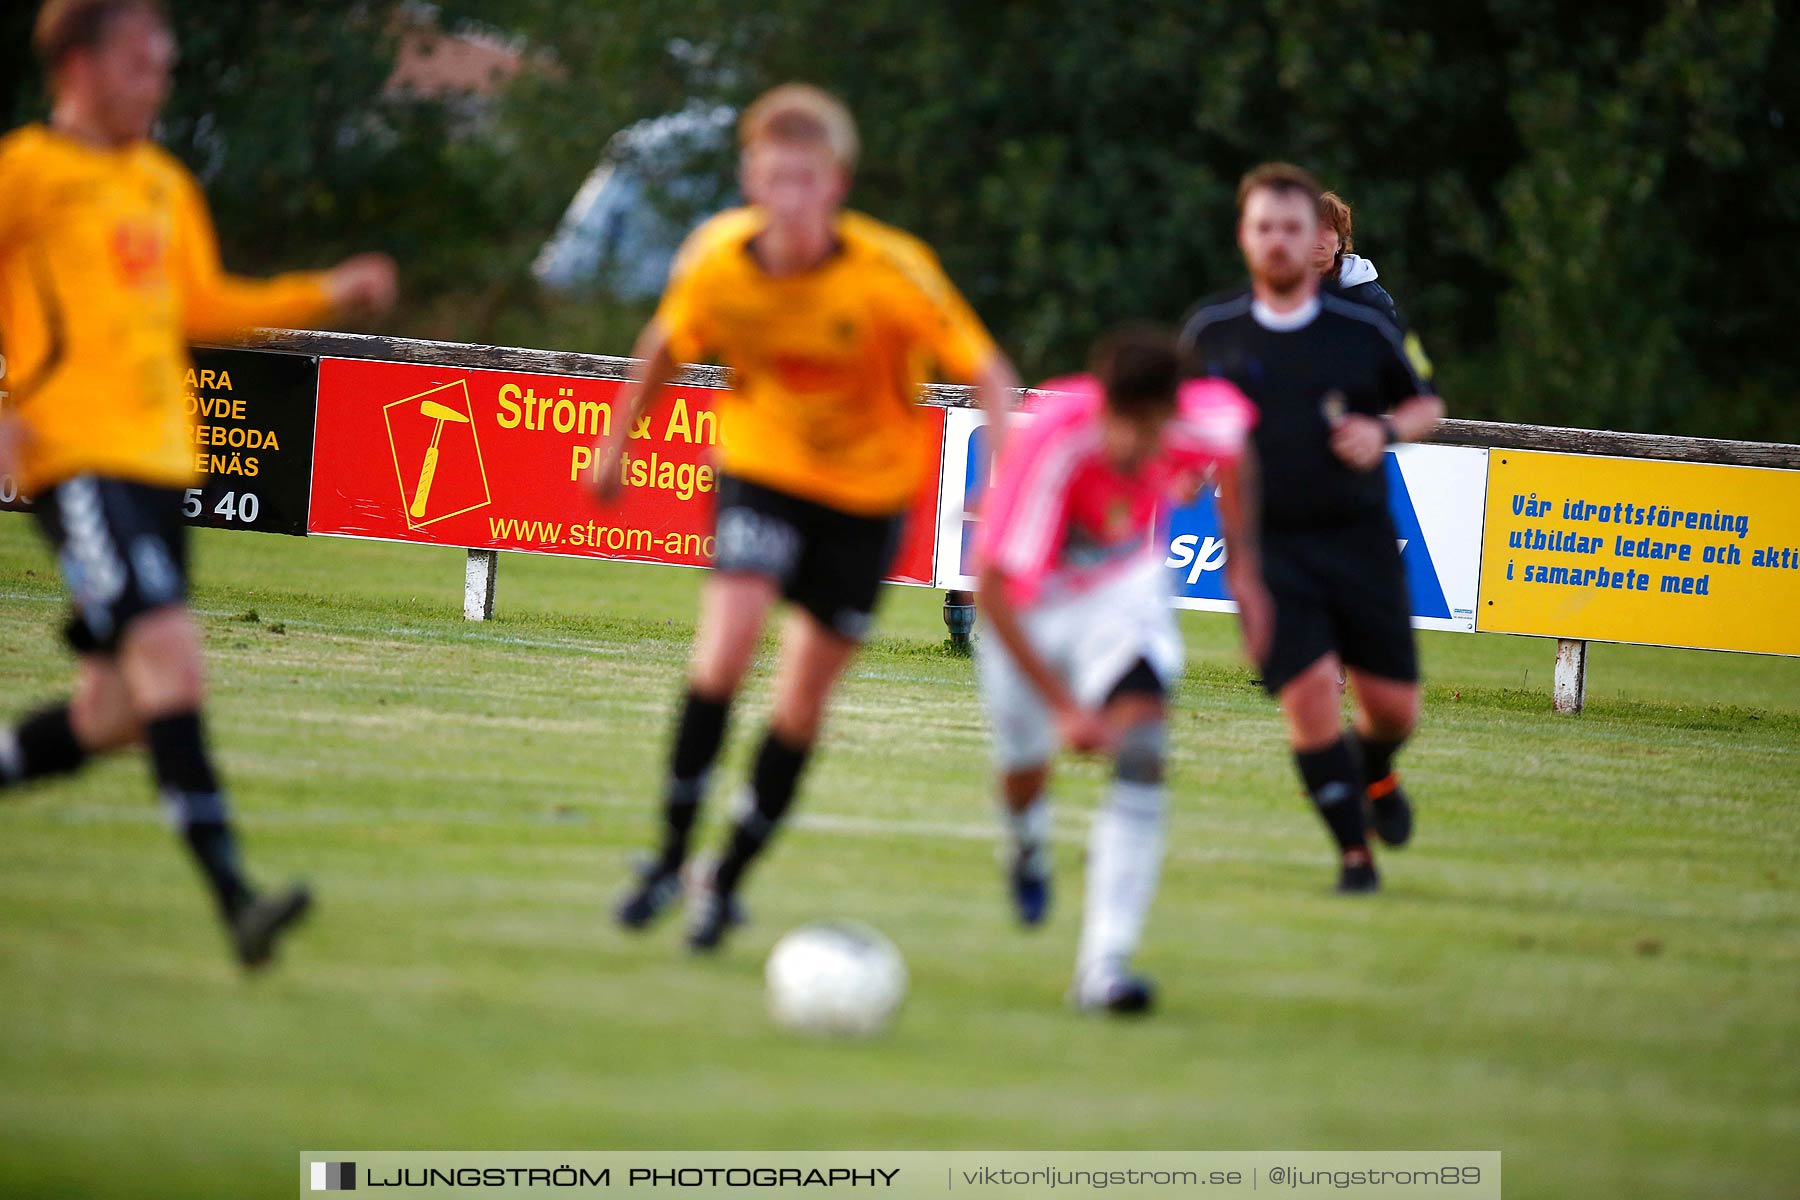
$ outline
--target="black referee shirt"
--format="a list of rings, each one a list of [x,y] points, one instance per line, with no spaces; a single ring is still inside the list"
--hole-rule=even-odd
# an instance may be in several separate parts
[[[1197,308],[1182,327],[1182,346],[1191,356],[1195,373],[1231,380],[1257,405],[1261,416],[1253,437],[1263,476],[1262,525],[1269,531],[1292,532],[1338,528],[1386,516],[1387,488],[1384,469],[1356,473],[1329,449],[1332,412],[1381,416],[1413,396],[1432,393],[1430,365],[1415,339],[1375,310],[1326,293],[1291,315],[1264,313],[1248,292]]]

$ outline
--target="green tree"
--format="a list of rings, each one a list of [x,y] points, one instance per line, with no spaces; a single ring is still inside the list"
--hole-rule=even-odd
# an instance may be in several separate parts
[[[1733,4],[1660,6],[1637,21],[1618,21],[1600,37],[1565,40],[1536,13],[1522,14],[1514,60],[1520,80],[1510,101],[1525,149],[1501,191],[1508,232],[1495,260],[1509,280],[1498,327],[1500,392],[1489,401],[1492,412],[1520,419],[1564,418],[1572,423],[1687,433],[1794,438],[1792,401],[1770,402],[1800,383],[1795,356],[1784,351],[1781,312],[1799,298],[1790,266],[1800,252],[1800,158],[1775,139],[1795,99],[1789,66],[1796,33],[1767,0]]]
[[[842,93],[858,116],[867,147],[853,202],[926,237],[1028,375],[1077,366],[1095,334],[1124,318],[1174,320],[1198,297],[1240,283],[1232,201],[1239,173],[1267,157],[1304,162],[1357,207],[1358,241],[1429,344],[1458,415],[1800,441],[1793,400],[1800,372],[1787,327],[1800,302],[1800,105],[1800,18],[1780,0],[1487,0],[1468,6],[1413,0],[1272,0],[1256,5],[1196,5],[1175,0],[1003,0],[961,5],[811,0],[640,0],[598,8],[585,0],[451,0],[438,11],[444,24],[476,19],[526,39],[533,61],[499,105],[478,114],[387,92],[400,0],[249,1],[175,6],[186,55],[164,137],[206,180],[231,261],[257,270],[311,263],[373,243],[402,257],[410,302],[401,327],[430,335],[623,352],[642,309],[539,296],[526,268],[575,190],[617,131],[698,100],[739,105],[780,79],[807,78]],[[21,64],[31,14],[14,4],[0,18],[0,103],[15,122],[43,107]],[[691,167],[727,180],[726,154]]]

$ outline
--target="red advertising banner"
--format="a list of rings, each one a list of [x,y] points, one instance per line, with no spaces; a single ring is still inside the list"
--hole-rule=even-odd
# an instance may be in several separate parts
[[[719,389],[672,387],[634,432],[623,465],[624,489],[618,503],[602,507],[588,489],[597,470],[591,447],[624,415],[617,402],[622,383],[578,377],[328,358],[320,361],[309,533],[694,566],[711,561]],[[932,581],[939,492],[936,474],[924,481],[889,581],[929,586]],[[928,413],[941,462],[944,411],[932,407]]]

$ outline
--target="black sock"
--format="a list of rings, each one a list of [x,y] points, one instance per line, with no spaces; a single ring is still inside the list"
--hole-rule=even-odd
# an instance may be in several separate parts
[[[707,700],[690,690],[687,694],[678,720],[664,800],[664,829],[657,870],[667,872],[679,870],[687,855],[691,832],[696,822],[708,775],[723,742],[731,700]]]
[[[811,746],[794,747],[784,743],[772,730],[765,738],[757,758],[752,779],[750,808],[736,822],[727,848],[716,869],[713,886],[723,895],[729,896],[735,891],[745,870],[766,846],[792,802],[799,777],[810,754]]]
[[[201,718],[196,711],[161,717],[146,724],[145,733],[160,793],[226,917],[234,916],[253,895],[242,874],[225,801],[205,747]]]
[[[24,718],[12,730],[0,731],[0,790],[43,777],[72,772],[80,768],[90,755],[79,745],[72,727],[68,705],[62,704],[43,709]]]
[[[1359,734],[1358,743],[1365,784],[1373,784],[1383,780],[1393,771],[1393,758],[1405,741],[1405,737],[1389,740],[1372,738]]]
[[[1363,782],[1354,754],[1347,739],[1341,738],[1318,751],[1295,752],[1295,759],[1309,795],[1341,850],[1366,847],[1365,818],[1363,807]]]

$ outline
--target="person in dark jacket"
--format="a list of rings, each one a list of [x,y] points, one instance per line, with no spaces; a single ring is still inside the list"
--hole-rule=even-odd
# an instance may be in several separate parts
[[[1402,322],[1393,297],[1377,282],[1378,272],[1371,261],[1353,253],[1353,218],[1350,206],[1334,192],[1326,191],[1320,195],[1320,236],[1314,250],[1313,264],[1321,275],[1323,290],[1373,308],[1397,324]]]

